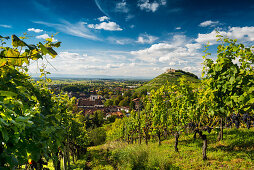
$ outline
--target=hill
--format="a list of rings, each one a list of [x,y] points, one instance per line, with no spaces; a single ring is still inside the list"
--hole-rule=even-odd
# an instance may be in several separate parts
[[[153,89],[156,89],[163,85],[164,85],[168,82],[173,83],[177,83],[179,79],[179,78],[184,76],[188,81],[195,83],[200,83],[200,79],[194,74],[189,72],[186,72],[182,70],[177,70],[169,69],[164,73],[156,77],[142,86],[140,87],[136,90],[137,92],[145,90],[150,91]]]

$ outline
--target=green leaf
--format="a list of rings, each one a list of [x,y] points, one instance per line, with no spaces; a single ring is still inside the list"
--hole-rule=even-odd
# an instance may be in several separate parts
[[[0,38],[3,38],[8,40],[9,39],[11,38],[8,36],[4,37],[0,35]]]
[[[42,54],[44,55],[48,54],[48,51],[46,47],[40,42],[39,41],[39,46],[41,49]]]
[[[4,66],[7,62],[8,61],[4,58],[0,58],[0,67]]]
[[[9,48],[8,50],[4,51],[5,56],[10,58],[15,57],[19,57],[20,53],[16,50]]]
[[[50,47],[45,47],[42,43],[38,43],[41,44],[39,46],[41,49],[42,54],[44,55],[48,54],[52,56],[54,58],[55,58],[57,54],[56,51],[55,51]]]
[[[52,43],[52,46],[57,48],[60,47],[61,43],[62,42],[55,42],[57,43]]]
[[[230,84],[233,84],[235,81],[235,77],[231,77],[229,81]]]
[[[0,123],[6,126],[10,126],[9,125],[7,122],[6,123],[4,119],[0,118]]]
[[[54,59],[57,55],[57,52],[55,51],[50,47],[46,47],[48,51],[49,55],[51,55]]]
[[[17,47],[28,46],[25,42],[19,39],[16,35],[12,35],[12,43],[13,47]]]
[[[12,97],[17,96],[17,94],[13,92],[9,91],[1,91],[0,89],[0,96]]]
[[[27,47],[31,50],[37,49],[35,45],[31,44],[27,45]]]
[[[9,139],[8,133],[5,128],[1,128],[0,130],[2,134],[2,136],[5,142],[7,142]]]
[[[26,122],[30,119],[27,117],[19,116],[14,120],[17,122]]]
[[[249,104],[254,104],[254,98],[252,98],[246,103]]]

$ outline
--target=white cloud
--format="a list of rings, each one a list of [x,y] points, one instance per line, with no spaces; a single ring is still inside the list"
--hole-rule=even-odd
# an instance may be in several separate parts
[[[48,34],[43,34],[35,37],[38,39],[45,39],[46,41],[47,38],[51,38]],[[52,38],[52,42],[54,42],[59,41],[57,39],[53,38]]]
[[[154,67],[153,70],[156,71],[160,70],[160,68],[158,67]]]
[[[39,33],[43,31],[44,30],[32,28],[30,28],[26,30],[31,31],[36,33]]]
[[[209,21],[205,21],[199,24],[200,27],[207,27],[208,26],[213,27],[219,24],[219,21],[215,21],[207,20]]]
[[[122,2],[116,3],[115,11],[118,12],[124,13],[128,13],[129,12],[129,8],[127,6],[126,0],[122,0]]]
[[[111,31],[121,31],[124,29],[120,28],[120,26],[114,22],[103,22],[99,24],[89,24],[88,27],[90,28],[97,29],[101,29]]]
[[[175,35],[174,35],[172,40],[174,44],[174,46],[182,46],[182,45],[187,43],[190,41],[186,39],[188,38],[184,35],[182,34],[177,34]]]
[[[129,66],[131,67],[135,67],[136,65],[136,63],[130,63]]]
[[[187,67],[191,67],[195,68],[197,66],[186,62],[185,59],[177,58],[177,56],[174,60],[162,62],[156,63],[158,64],[144,62],[139,60],[136,56],[131,55],[129,51],[106,51],[104,50],[100,51],[93,49],[88,50],[84,50],[77,52],[69,52],[67,51],[63,52],[59,52],[59,54],[54,60],[48,57],[48,61],[57,69],[55,70],[47,64],[46,60],[40,60],[39,66],[43,62],[48,65],[47,70],[52,73],[52,77],[55,74],[71,74],[78,75],[86,77],[86,75],[92,75],[97,76],[95,75],[122,76],[130,76],[135,77],[139,76],[144,77],[148,77],[152,78],[162,73],[164,67],[179,69]],[[37,64],[33,62],[29,67],[32,72],[36,72]],[[158,50],[163,47],[164,46],[158,47],[157,46]],[[174,45],[173,41],[171,45]],[[168,47],[171,47],[169,43]],[[164,49],[166,50],[166,44]],[[163,55],[166,51],[162,53]]]
[[[176,65],[176,62],[173,61],[168,63],[170,64],[168,65],[172,66]]]
[[[56,70],[47,63],[46,60],[39,60],[38,66],[44,62],[45,65],[48,65],[47,71],[51,72],[53,77],[56,74],[69,74],[80,75],[85,77],[88,75],[95,75],[121,76],[131,76],[135,77],[140,76],[145,76],[150,77],[158,75],[158,71],[152,71],[152,69],[147,69],[148,65],[142,65],[135,63],[135,58],[132,62],[128,60],[132,57],[128,52],[120,51],[100,51],[93,49],[85,52],[84,51],[80,53],[74,52],[69,52],[67,51],[63,52],[59,52],[59,54],[54,60],[48,57],[48,61],[56,68]],[[32,63],[29,67],[29,69],[32,73],[36,73],[38,69],[37,63]],[[115,56],[111,56],[113,53]]]
[[[161,0],[161,5],[166,5],[167,1],[165,0]]]
[[[214,30],[213,31],[207,34],[200,34],[199,32],[198,37],[198,38],[194,40],[199,43],[206,44],[208,42],[211,44],[215,44],[217,39],[219,38],[215,36],[219,35],[218,34],[218,32]],[[224,35],[227,33],[225,32],[220,32],[221,36],[222,34]]]
[[[58,55],[61,60],[67,60],[65,61],[71,60],[69,61],[75,62],[76,65],[82,65],[84,63],[99,63],[103,61],[97,57],[93,56],[91,56],[85,53],[81,55],[82,54],[70,52],[60,52],[59,55]]]
[[[143,34],[139,36],[137,42],[143,44],[151,44],[159,38],[151,35],[145,34]]]
[[[68,59],[76,59],[80,57],[81,56],[77,53],[65,52],[60,52],[59,55],[61,58]]]
[[[103,17],[99,17],[98,20],[102,22],[106,20],[109,20],[110,18],[106,16],[101,16]]]
[[[181,69],[188,72],[196,72],[201,73],[202,69],[203,69],[201,64],[198,66],[193,67],[195,66],[187,66]]]
[[[227,33],[227,36],[231,38],[240,40],[241,41],[254,41],[254,26],[250,27],[246,27],[248,26],[244,27],[231,27]]]
[[[159,43],[157,44],[153,44],[150,48],[142,49],[144,50],[133,51],[129,52],[133,55],[134,55],[141,60],[142,60],[149,63],[157,63],[159,62],[164,63],[168,62],[172,64],[173,62],[178,64],[179,65],[187,62],[184,60],[189,57],[199,56],[198,55],[198,53],[194,53],[190,52],[188,48],[179,46],[175,46],[172,42],[172,44],[166,43]]]
[[[12,26],[10,25],[0,24],[0,27],[7,28],[12,28]]]
[[[181,30],[181,27],[177,27],[174,29],[178,30]]]
[[[134,40],[129,38],[121,38],[109,37],[108,39],[110,42],[122,45],[134,43]]]
[[[149,0],[144,0],[146,1],[141,1],[141,3],[137,5],[139,6],[141,10],[146,10],[148,12],[152,11],[153,12],[154,12],[158,9],[159,5],[157,2],[149,3]]]
[[[136,16],[132,14],[128,14],[126,18],[126,22],[127,21],[135,17]]]
[[[254,27],[249,27],[245,26],[247,27],[230,27],[228,31],[218,31],[218,32],[214,30],[211,32],[207,34],[198,34],[198,39],[197,37],[196,42],[204,44],[206,44],[208,41],[211,45],[219,43],[217,41],[218,37],[215,36],[220,35],[233,39],[237,39],[239,41],[243,41],[245,42],[250,41],[254,41]]]
[[[33,23],[35,23],[45,25],[49,27],[52,27],[61,32],[71,35],[88,39],[96,40],[100,40],[97,36],[90,32],[85,26],[86,23],[84,22],[79,22],[75,24],[72,24],[67,21],[63,21],[62,23],[57,24],[53,23],[49,23],[41,21],[37,21]]]
[[[187,50],[191,53],[193,53],[202,48],[202,45],[198,43],[194,43],[196,44],[188,44],[184,45],[189,49]]]
[[[151,2],[149,1],[151,0],[139,0],[138,2],[138,6],[141,10],[145,10],[147,12],[154,12],[158,10],[159,6],[165,6],[166,4],[166,0],[159,0]]]
[[[196,62],[202,60],[202,53],[200,53],[200,48],[201,50],[202,45],[198,43],[190,43],[189,39],[188,41],[185,35],[174,35],[171,42],[167,42],[154,44],[147,48],[140,50],[135,51],[131,51],[130,54],[131,54],[138,58],[138,59],[147,63],[158,65],[159,64],[166,64],[170,66],[180,67],[183,68],[183,66],[191,65]]]

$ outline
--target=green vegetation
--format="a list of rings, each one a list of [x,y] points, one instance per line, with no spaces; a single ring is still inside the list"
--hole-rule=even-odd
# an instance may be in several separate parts
[[[218,134],[218,140],[222,140],[224,127],[231,127],[235,125],[237,129],[240,126],[250,128],[254,120],[253,115],[253,97],[254,76],[253,63],[254,55],[249,48],[245,48],[243,44],[236,44],[234,40],[223,39],[223,45],[218,46],[218,58],[215,63],[210,59],[205,58],[205,65],[204,70],[208,76],[201,81],[199,89],[194,83],[189,81],[184,77],[179,78],[177,83],[168,83],[153,91],[148,95],[139,103],[145,106],[141,111],[132,111],[130,117],[116,121],[107,135],[111,139],[116,139],[133,144],[134,141],[140,141],[137,143],[141,144],[144,137],[147,145],[149,140],[158,141],[160,146],[162,141],[175,134],[175,141],[174,148],[175,152],[179,152],[179,141],[180,135],[189,132],[194,132],[194,140],[197,133],[203,141],[202,152],[204,162],[208,159],[207,152],[212,139],[212,146],[215,140],[208,137],[207,132],[210,134],[211,130],[220,131]],[[232,60],[237,60],[239,64],[234,64]]]
[[[32,169],[43,169],[45,162],[51,163],[47,166],[56,169],[117,169],[211,169],[223,168],[228,169],[253,169],[254,145],[254,133],[253,129],[254,115],[254,72],[253,67],[254,55],[251,47],[246,47],[242,44],[237,44],[235,40],[224,38],[218,39],[222,42],[217,51],[218,56],[216,61],[209,59],[209,52],[204,55],[204,71],[205,77],[201,81],[193,74],[179,70],[171,70],[157,77],[135,91],[127,85],[139,84],[141,82],[109,82],[95,81],[93,85],[85,84],[72,84],[62,85],[50,84],[51,80],[46,77],[48,73],[43,65],[40,70],[45,79],[36,82],[27,74],[29,63],[33,60],[46,59],[47,54],[54,58],[57,54],[53,48],[60,46],[60,42],[53,43],[52,38],[46,39],[44,44],[29,45],[24,42],[25,37],[19,37],[12,35],[12,47],[5,47],[5,42],[10,38],[0,36],[1,41],[0,64],[0,168],[15,169],[21,168]],[[113,117],[106,119],[104,113],[99,110],[85,115],[78,111],[75,98],[70,98],[62,90],[80,95],[97,94],[104,96],[107,100],[104,104],[108,106],[131,106],[130,115],[119,118]]]
[[[197,76],[191,73],[180,70],[175,70],[175,72],[166,72],[156,77],[150,81],[146,83],[135,91],[140,92],[145,90],[150,91],[153,89],[157,89],[161,87],[162,85],[166,85],[168,82],[171,83],[178,83],[179,79],[179,78],[184,77],[189,81],[193,83],[200,83],[200,81]]]
[[[89,159],[85,161],[85,166],[94,169],[254,169],[254,129],[249,130],[247,129],[225,129],[225,140],[217,142],[216,140],[217,134],[215,131],[210,134],[206,133],[210,142],[208,149],[208,160],[202,162],[202,140],[198,138],[195,141],[192,134],[181,135],[179,139],[179,152],[174,152],[174,139],[172,136],[170,139],[163,141],[161,145],[151,142],[147,145],[143,144],[140,145],[137,143],[131,145],[127,143],[117,141],[113,142],[109,142],[103,145],[88,148],[88,153]]]
[[[27,73],[29,64],[32,60],[45,59],[47,54],[54,58],[57,54],[52,48],[60,46],[60,42],[53,43],[51,38],[46,39],[44,45],[40,42],[35,45],[29,45],[24,42],[25,37],[19,37],[12,35],[11,39],[12,43],[12,47],[5,47],[6,41],[10,38],[0,36],[1,43],[0,62],[0,140],[0,169],[4,168],[11,169],[19,168],[24,165],[31,169],[42,169],[43,165],[50,160],[52,161],[55,169],[60,169],[60,151],[64,161],[65,168],[68,164],[71,150],[73,157],[79,157],[85,147],[87,141],[86,136],[86,131],[83,120],[83,116],[75,113],[75,98],[70,99],[66,94],[61,93],[56,95],[45,86],[45,81],[50,81],[46,76],[44,81],[34,82]],[[40,70],[43,77],[47,74],[43,66]]]

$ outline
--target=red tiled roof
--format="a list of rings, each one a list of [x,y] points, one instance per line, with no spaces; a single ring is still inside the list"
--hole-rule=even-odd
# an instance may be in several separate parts
[[[122,112],[115,112],[111,113],[112,116],[115,115],[119,117],[123,117],[124,116]]]
[[[95,101],[91,101],[88,99],[80,99],[78,102],[78,106],[90,106],[99,105],[103,105],[102,101],[100,100],[102,99],[96,99]]]

